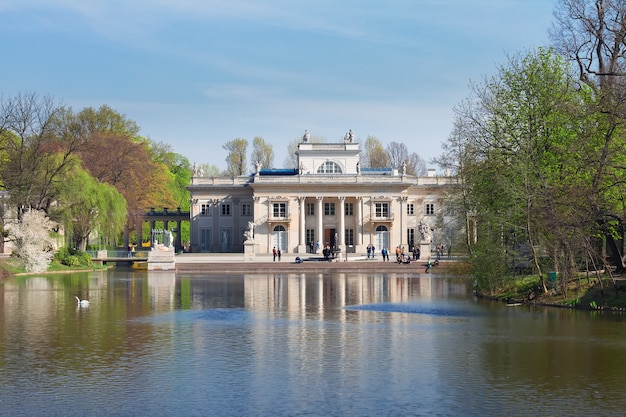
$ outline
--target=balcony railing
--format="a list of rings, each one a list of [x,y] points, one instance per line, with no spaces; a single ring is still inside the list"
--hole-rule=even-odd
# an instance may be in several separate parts
[[[283,215],[278,215],[270,214],[268,218],[268,221],[273,222],[288,222],[290,219],[290,215],[287,214]]]

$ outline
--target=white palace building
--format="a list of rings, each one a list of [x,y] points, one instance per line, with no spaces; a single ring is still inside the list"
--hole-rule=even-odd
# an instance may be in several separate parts
[[[271,253],[274,247],[285,253],[305,254],[310,252],[321,253],[321,248],[328,246],[340,254],[365,253],[368,245],[375,245],[377,256],[382,248],[387,248],[393,254],[396,247],[403,246],[407,249],[428,239],[430,244],[454,244],[459,233],[454,217],[445,206],[446,197],[454,191],[454,182],[449,176],[435,176],[432,169],[426,178],[407,175],[404,167],[367,169],[359,167],[361,150],[350,130],[342,143],[310,143],[308,131],[298,145],[297,156],[299,169],[262,169],[258,165],[254,174],[232,178],[213,178],[203,177],[194,172],[189,188],[191,196],[191,252],[245,252],[264,254]],[[425,236],[420,233],[420,224],[429,226],[431,230]]]

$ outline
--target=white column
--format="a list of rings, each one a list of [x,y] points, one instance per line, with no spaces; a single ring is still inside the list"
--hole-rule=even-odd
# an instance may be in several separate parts
[[[306,222],[305,215],[305,197],[299,197],[299,205],[300,203],[299,212],[299,226],[300,224],[299,233],[299,238],[298,253],[306,253],[306,244],[305,239],[306,231],[305,226]]]
[[[337,245],[340,250],[342,255],[346,253],[345,238],[345,196],[339,196],[339,223],[338,240]]]
[[[405,251],[409,249],[408,246],[408,242],[403,239],[407,236],[405,235],[404,234],[405,230],[406,216],[405,212],[406,208],[406,203],[409,197],[405,196],[401,196],[400,199],[400,241],[405,248]]]
[[[316,216],[317,224],[317,229],[316,234],[317,240],[320,244],[320,251],[324,246],[324,241],[323,218],[323,197],[319,196],[317,198]]]
[[[362,238],[363,225],[362,210],[362,204],[363,200],[362,197],[357,197],[356,200],[356,240],[355,244],[357,248],[357,252],[361,252],[361,247],[363,243]]]

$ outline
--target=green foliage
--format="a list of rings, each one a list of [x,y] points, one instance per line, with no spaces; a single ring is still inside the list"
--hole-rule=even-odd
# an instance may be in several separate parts
[[[597,234],[598,224],[589,201],[600,202],[605,207],[605,199],[598,191],[607,189],[594,184],[598,167],[589,160],[599,160],[602,148],[597,128],[603,124],[603,116],[590,112],[589,91],[578,85],[569,66],[562,57],[547,49],[539,49],[524,56],[511,58],[507,64],[500,67],[497,75],[474,87],[473,96],[458,109],[454,135],[450,139],[448,148],[454,150],[458,175],[462,178],[463,207],[471,221],[478,224],[475,251],[477,272],[496,267],[501,255],[525,249],[527,257],[540,276],[546,257],[552,257],[553,269],[564,272],[573,266],[576,257],[592,252],[588,237]],[[490,291],[499,285],[488,280],[485,286]],[[614,178],[625,177],[618,184],[623,183],[626,176],[615,171]],[[492,272],[503,275],[499,269]],[[516,267],[512,262],[507,268]]]
[[[470,259],[470,263],[472,274],[475,280],[475,289],[480,293],[494,295],[506,287],[512,281],[512,274],[510,269],[507,264],[506,252],[504,248],[496,243],[483,241],[476,246],[473,256]]]
[[[54,261],[63,265],[71,267],[78,267],[82,266],[92,268],[92,261],[91,257],[88,253],[84,252],[74,249],[66,247],[61,247],[54,255]]]
[[[127,210],[125,199],[112,185],[101,183],[84,170],[77,167],[59,185],[58,198],[59,208],[53,212],[65,226],[66,230],[71,231],[71,246],[84,250],[90,235],[94,230],[107,237],[113,237],[122,232],[126,219]]]

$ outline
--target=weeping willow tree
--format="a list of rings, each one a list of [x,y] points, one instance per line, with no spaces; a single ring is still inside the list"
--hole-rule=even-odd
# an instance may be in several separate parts
[[[76,167],[67,175],[59,188],[58,201],[58,208],[55,212],[56,217],[64,226],[68,240],[68,245],[84,252],[93,232],[95,232],[106,241],[115,241],[116,237],[122,233],[126,221],[127,211],[126,199],[111,185],[100,182],[80,167]]]

